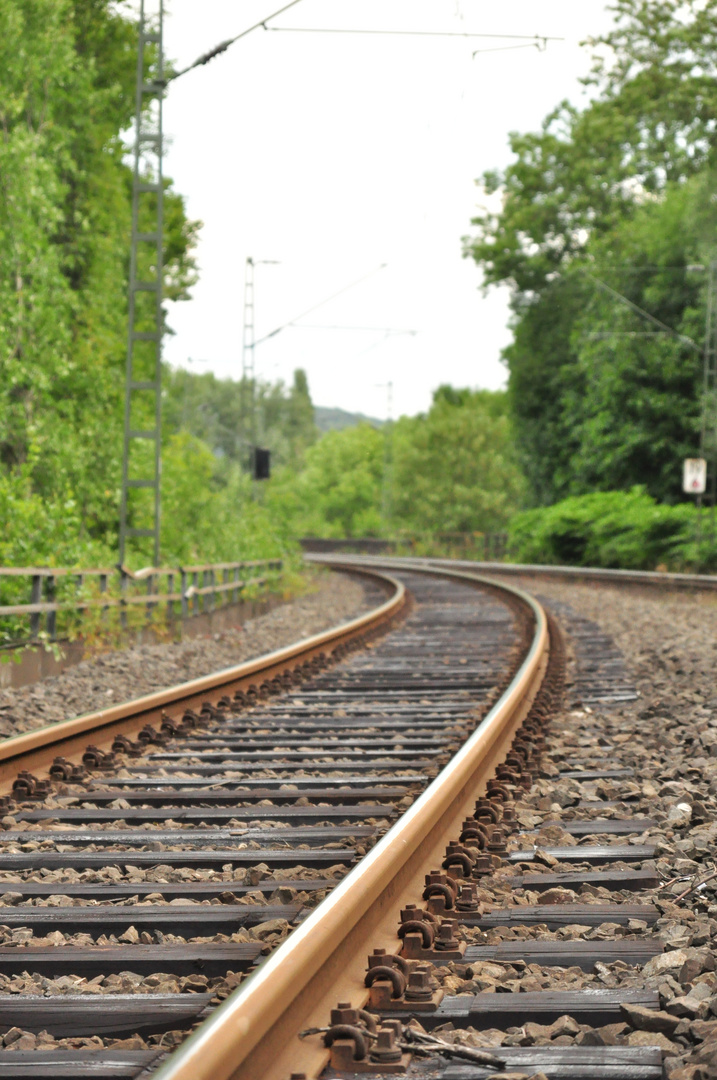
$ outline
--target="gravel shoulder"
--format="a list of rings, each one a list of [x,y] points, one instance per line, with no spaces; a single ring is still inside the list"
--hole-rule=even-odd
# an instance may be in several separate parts
[[[650,705],[656,705],[663,693],[674,705],[679,701],[681,707],[702,709],[717,722],[717,691],[714,678],[714,668],[717,657],[717,596],[710,593],[689,593],[668,589],[656,592],[622,586],[610,587],[592,584],[567,584],[527,577],[519,579],[522,587],[551,601],[569,605],[578,615],[593,621],[612,638],[622,653],[643,698]]]
[[[0,691],[0,737],[7,737],[44,727],[71,717],[119,703],[247,661],[347,621],[381,602],[385,595],[379,590],[347,574],[312,570],[308,572],[311,591],[237,627],[176,643],[139,645],[87,659],[60,675],[51,677],[30,686]]]

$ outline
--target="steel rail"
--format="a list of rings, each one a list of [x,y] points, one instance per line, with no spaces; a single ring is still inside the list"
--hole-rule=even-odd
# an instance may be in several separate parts
[[[540,577],[609,584],[672,588],[699,591],[717,591],[717,575],[664,571],[649,571],[539,564],[527,564],[433,557],[429,556],[365,555],[350,556],[343,553],[305,553],[305,559],[331,565],[350,560],[353,567],[391,564],[394,570],[409,569],[431,566],[471,570],[478,573],[498,574],[507,576]]]
[[[160,723],[163,715],[180,716],[185,709],[200,708],[205,701],[213,702],[226,693],[245,687],[258,677],[270,678],[323,651],[330,652],[342,643],[364,632],[378,627],[398,614],[406,601],[406,590],[402,583],[390,575],[371,568],[352,568],[350,572],[362,574],[392,588],[392,593],[386,601],[374,609],[347,622],[255,659],[136,699],[5,739],[0,744],[0,795],[11,793],[13,781],[20,769],[36,772],[49,767],[59,754],[66,757],[84,752],[89,738],[101,749],[109,749],[117,733],[134,734],[148,724]]]
[[[368,998],[364,983],[366,956],[372,948],[383,947],[392,953],[397,947],[396,927],[399,904],[421,896],[424,873],[440,862],[450,828],[466,816],[507,751],[540,686],[548,660],[549,638],[545,611],[531,596],[511,586],[465,572],[410,566],[421,571],[498,590],[528,606],[535,626],[530,647],[513,679],[468,740],[413,805],[287,940],[153,1074],[154,1080],[282,1080],[297,1070],[316,1077],[328,1061],[328,1052],[316,1044],[318,1040],[300,1041],[296,1034],[302,1027],[323,1026],[337,998],[362,1008]],[[314,560],[354,569],[351,558]],[[392,560],[381,560],[384,567],[392,568]]]
[[[514,576],[531,576],[610,584],[654,586],[700,591],[717,591],[717,575],[703,575],[664,571],[648,571],[527,564],[472,562],[468,560],[457,560],[426,558],[427,564],[439,566],[453,566]]]

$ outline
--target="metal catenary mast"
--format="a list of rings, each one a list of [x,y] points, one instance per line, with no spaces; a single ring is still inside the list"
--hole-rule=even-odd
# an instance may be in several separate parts
[[[149,539],[153,564],[159,565],[160,531],[160,469],[161,359],[163,326],[162,293],[163,252],[162,102],[165,89],[163,51],[163,28],[164,0],[141,0],[138,47],[133,185],[132,193],[128,336],[126,372],[121,506],[120,517],[120,562],[124,564],[129,539]]]
[[[708,489],[707,498],[712,510],[712,519],[711,528],[714,532],[715,497],[717,488],[717,260],[713,259],[709,264],[707,288],[706,323],[704,354],[702,408],[700,438],[700,455],[706,459],[708,464]]]
[[[257,434],[255,364],[255,323],[254,300],[254,281],[255,265],[252,256],[247,256],[245,266],[242,348],[242,435],[248,438],[250,449],[249,471],[253,476],[255,469],[255,459],[257,440]]]

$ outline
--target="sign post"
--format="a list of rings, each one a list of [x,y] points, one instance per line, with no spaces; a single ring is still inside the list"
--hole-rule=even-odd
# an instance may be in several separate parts
[[[701,496],[706,491],[707,469],[707,463],[705,458],[690,458],[683,461],[683,491],[686,493]]]
[[[702,495],[706,492],[707,474],[707,462],[705,458],[696,458],[684,459],[683,466],[683,492],[695,495],[698,509],[697,530],[697,557],[699,562],[700,556],[702,525]]]

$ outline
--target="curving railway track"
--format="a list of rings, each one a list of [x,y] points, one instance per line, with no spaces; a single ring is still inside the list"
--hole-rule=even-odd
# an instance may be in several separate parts
[[[136,702],[15,739],[0,745],[4,835],[0,856],[0,1077],[155,1077],[159,1080],[403,1075],[468,1080],[507,1073],[591,1080],[707,1080],[717,1056],[717,977],[708,921],[690,936],[688,912],[675,912],[667,844],[712,821],[711,800],[675,786],[670,834],[650,813],[649,790],[665,798],[664,777],[642,775],[637,733],[597,719],[587,702],[607,710],[635,695],[618,652],[587,623],[557,612],[568,632],[583,705],[558,714],[564,695],[564,641],[557,622],[526,594],[461,569],[343,558],[341,564],[378,575],[389,597],[376,612],[268,658]],[[709,844],[692,866],[709,871]]]

